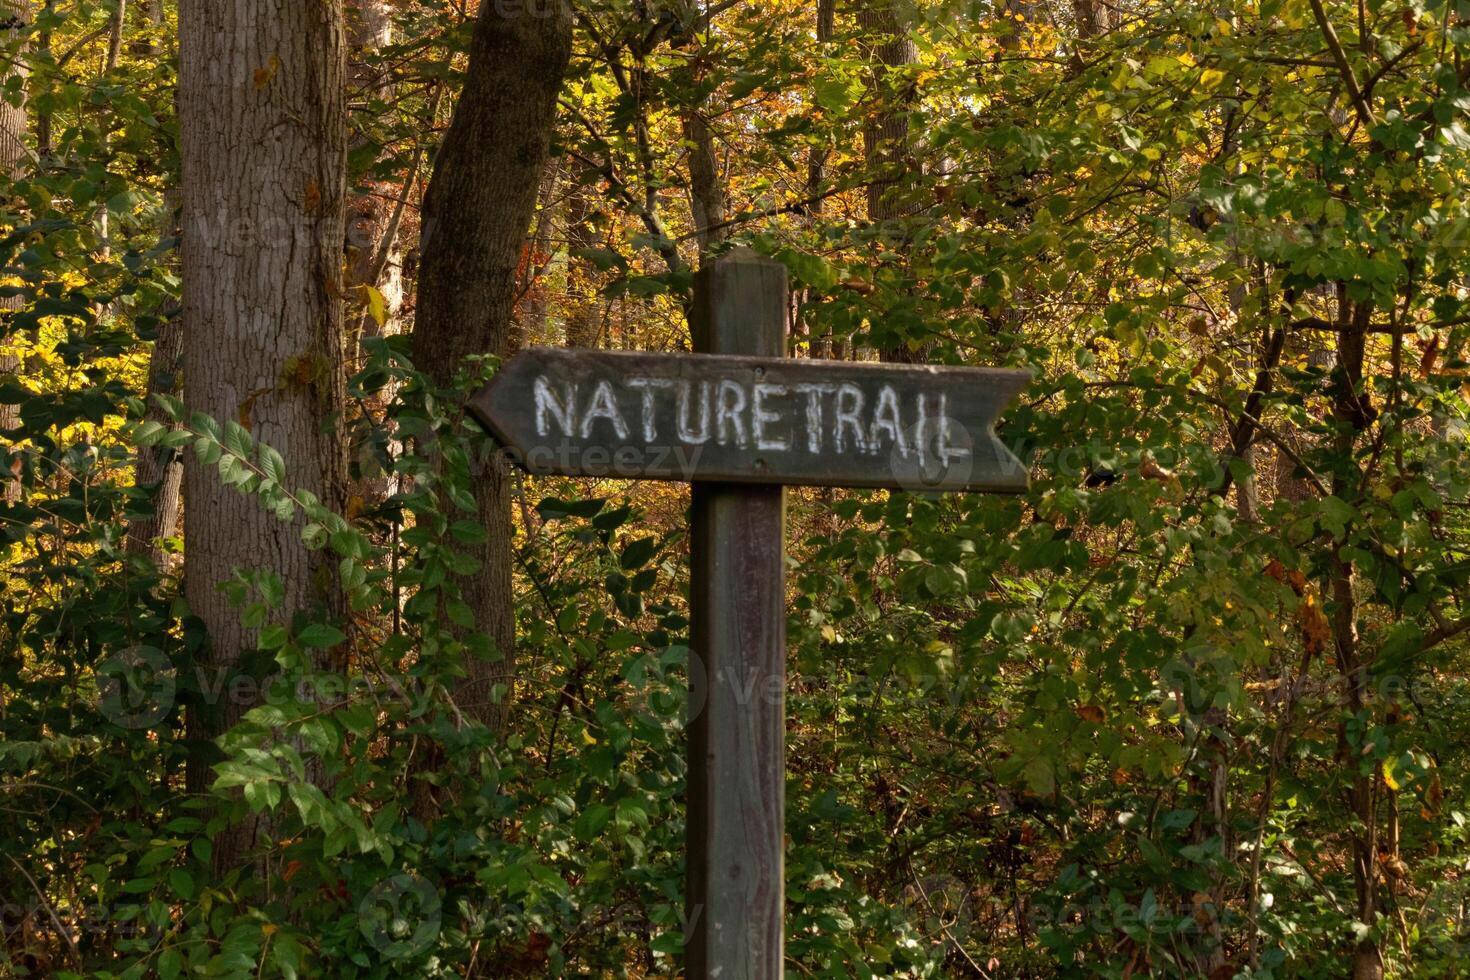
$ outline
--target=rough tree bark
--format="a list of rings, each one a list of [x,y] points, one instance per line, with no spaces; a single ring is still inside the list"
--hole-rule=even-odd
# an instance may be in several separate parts
[[[412,347],[415,363],[441,384],[449,384],[467,354],[506,353],[516,293],[517,273],[554,124],[556,101],[571,50],[572,28],[568,5],[554,3],[526,7],[483,4],[476,26],[464,88],[436,162],[424,204],[418,301]],[[487,542],[474,548],[482,569],[462,580],[466,599],[499,659],[493,662],[471,654],[466,664],[467,676],[455,697],[462,710],[496,731],[504,728],[514,670],[514,622],[511,586],[510,484],[500,463],[483,472],[477,490],[479,517],[489,532]],[[506,697],[494,695],[503,685]]]
[[[27,127],[27,113],[25,105],[12,105],[8,100],[0,99],[0,168],[13,179],[22,178],[28,168],[29,154],[25,142]],[[0,0],[0,43],[8,43],[30,24],[30,0]],[[0,494],[4,501],[13,503],[20,499],[21,485],[19,477],[9,470],[5,454],[0,454],[0,464],[7,465],[6,472],[0,472],[3,489]],[[0,435],[19,425],[19,406],[0,403]],[[3,354],[0,358],[0,381],[15,374],[19,366],[19,360],[15,355]],[[0,315],[8,319],[10,314],[22,308],[22,297],[0,297]],[[19,62],[15,71],[25,73],[24,64]]]
[[[683,134],[688,154],[689,188],[692,220],[702,261],[712,246],[726,239],[730,233],[724,225],[726,218],[726,190],[713,135],[707,115],[715,105],[714,97],[700,100],[686,110],[683,119]],[[675,34],[673,44],[694,49],[700,44],[700,35],[707,34],[710,21],[707,15],[690,12],[686,27]],[[702,80],[702,67],[707,60],[697,52],[694,61],[696,68],[695,84]]]
[[[908,91],[894,91],[890,76],[897,70],[913,64],[917,59],[917,46],[907,36],[898,18],[892,0],[868,0],[858,10],[858,25],[870,42],[871,74],[874,88],[879,94],[879,107],[864,126],[864,145],[871,181],[867,190],[868,217],[875,222],[898,218],[907,213],[894,194],[909,163],[908,145],[909,123],[907,110],[913,94]]]
[[[180,117],[183,185],[184,373],[187,405],[220,421],[237,421],[284,456],[291,486],[311,491],[330,506],[338,503],[346,466],[335,416],[344,402],[344,339],[341,278],[346,160],[344,27],[340,0],[282,3],[275,0],[183,0],[180,12]],[[256,501],[228,488],[191,453],[186,460],[186,597],[209,634],[202,665],[208,680],[233,674],[256,640],[218,588],[238,568],[270,568],[281,580],[285,597],[279,616],[335,604],[326,557],[303,546],[299,524],[280,522]],[[252,705],[225,695],[222,703],[190,706],[189,734],[197,747],[232,726]],[[251,825],[233,828],[215,843],[216,864],[223,868],[238,865],[263,828]],[[209,782],[207,751],[190,758],[189,786],[196,791]]]
[[[684,136],[688,144],[691,210],[701,257],[707,255],[711,247],[728,237],[728,229],[724,227],[726,216],[726,192],[712,133],[703,113],[711,103],[707,102],[690,111],[684,120]]]

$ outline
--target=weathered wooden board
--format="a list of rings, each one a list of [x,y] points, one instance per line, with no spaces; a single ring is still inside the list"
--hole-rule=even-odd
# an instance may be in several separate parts
[[[785,488],[778,485],[757,486],[700,481],[692,487],[691,594],[691,654],[699,669],[692,670],[688,747],[685,975],[690,980],[775,980],[783,976],[786,617],[784,580]],[[778,357],[784,353],[788,288],[784,266],[747,250],[736,250],[696,274],[691,324],[696,350],[706,353]]]
[[[1029,486],[1025,467],[994,435],[995,418],[1031,379],[1023,370],[894,365],[703,354],[657,354],[533,348],[514,357],[471,402],[471,409],[529,472],[601,477],[936,490],[1022,492]]]

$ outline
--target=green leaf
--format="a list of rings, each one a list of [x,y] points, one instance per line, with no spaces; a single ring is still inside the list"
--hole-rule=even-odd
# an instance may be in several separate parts
[[[258,643],[260,650],[273,651],[286,645],[289,640],[289,632],[283,625],[274,624],[265,627],[261,630]]]
[[[813,84],[813,96],[818,105],[829,112],[839,112],[855,104],[863,94],[864,86],[861,80],[837,72],[817,77]]]
[[[262,443],[259,447],[259,465],[266,474],[278,484],[284,487],[287,479],[287,472],[285,462],[279,452],[269,445]]]
[[[304,628],[297,636],[297,641],[304,647],[325,649],[337,646],[345,642],[346,638],[345,634],[334,626],[322,623],[313,623]]]
[[[634,541],[625,548],[621,556],[620,564],[623,569],[628,570],[643,567],[653,556],[657,547],[657,541],[653,538],[643,538]]]

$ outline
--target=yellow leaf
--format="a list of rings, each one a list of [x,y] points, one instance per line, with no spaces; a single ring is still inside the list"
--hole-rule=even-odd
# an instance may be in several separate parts
[[[382,293],[372,286],[364,284],[358,287],[362,301],[375,323],[380,327],[386,325],[387,315],[386,300]]]
[[[1391,760],[1385,759],[1382,764],[1381,768],[1384,781],[1389,790],[1397,792],[1401,788],[1394,774],[1394,766]]]

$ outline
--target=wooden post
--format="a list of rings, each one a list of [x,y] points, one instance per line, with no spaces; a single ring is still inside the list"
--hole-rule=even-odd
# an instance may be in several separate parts
[[[691,980],[767,980],[783,976],[785,603],[784,584],[784,485],[1025,492],[1027,469],[995,436],[995,419],[1030,379],[1027,371],[786,360],[785,341],[788,289],[783,265],[738,248],[700,272],[693,283],[694,354],[533,350],[515,357],[470,401],[469,408],[530,473],[693,481],[691,560],[691,647],[686,876],[686,976]]]
[[[698,482],[692,486],[691,651],[704,670],[690,669],[692,683],[704,677],[705,692],[691,691],[692,718],[689,725],[686,878],[686,976],[691,980],[767,980],[783,976],[784,854],[784,694],[785,690],[784,487]],[[694,280],[693,343],[698,353],[784,357],[788,286],[783,265],[739,248],[702,270]]]

